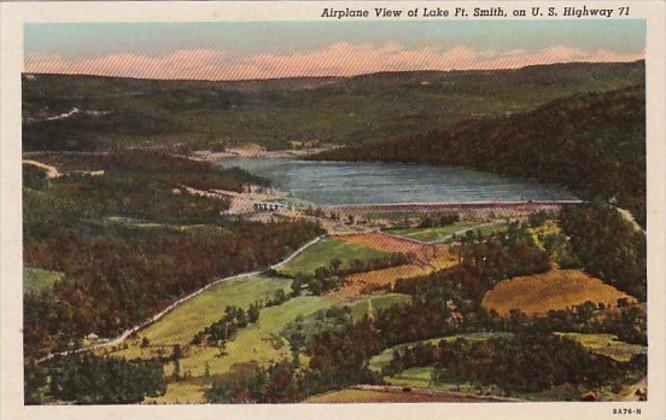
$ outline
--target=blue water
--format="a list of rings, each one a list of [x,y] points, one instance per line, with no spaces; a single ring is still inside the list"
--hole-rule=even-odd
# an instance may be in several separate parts
[[[296,198],[321,205],[389,204],[402,203],[448,203],[498,201],[576,199],[574,195],[559,187],[465,168],[454,167],[373,162],[332,162],[308,161],[291,158],[257,159],[249,158],[224,159],[218,163],[223,167],[238,166],[254,174],[271,179],[274,186]]]

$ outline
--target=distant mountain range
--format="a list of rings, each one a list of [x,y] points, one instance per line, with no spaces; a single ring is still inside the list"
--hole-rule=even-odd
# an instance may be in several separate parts
[[[96,150],[128,145],[184,143],[194,149],[219,149],[231,145],[256,143],[271,149],[290,148],[290,140],[318,140],[324,143],[350,145],[409,137],[436,129],[447,129],[464,120],[483,117],[499,117],[533,110],[555,99],[587,92],[606,92],[644,83],[644,61],[631,63],[576,63],[527,67],[515,70],[435,72],[431,71],[380,73],[351,77],[305,78],[228,82],[146,80],[102,77],[29,74],[23,75],[23,132],[24,150]]]

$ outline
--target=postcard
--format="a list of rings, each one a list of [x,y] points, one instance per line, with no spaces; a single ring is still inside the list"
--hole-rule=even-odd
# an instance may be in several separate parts
[[[1,126],[2,419],[148,418],[544,418],[664,418],[664,289],[666,227],[664,93],[664,2],[337,2],[88,2],[2,3]]]

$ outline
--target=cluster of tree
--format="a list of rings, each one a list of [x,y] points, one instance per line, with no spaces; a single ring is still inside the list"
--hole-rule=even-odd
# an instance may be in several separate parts
[[[553,233],[539,234],[538,237],[552,263],[562,269],[573,269],[582,267],[582,263],[574,251],[569,237],[561,232],[555,232]]]
[[[205,396],[208,402],[217,403],[291,403],[301,401],[307,394],[309,383],[309,378],[303,370],[299,369],[290,361],[285,360],[264,368],[254,363],[237,364],[233,366],[228,373],[216,377],[213,381],[212,387],[206,391]]]
[[[638,229],[629,221],[624,218],[617,209],[610,206],[598,203],[592,203],[584,206],[566,208],[561,211],[559,223],[565,233],[569,236],[573,249],[587,272],[636,297],[642,301],[646,300],[647,279],[646,250],[646,238],[645,233]]]
[[[580,344],[572,340],[552,334],[517,334],[509,338],[493,338],[482,341],[471,342],[462,338],[452,342],[440,341],[438,345],[422,344],[395,351],[387,372],[398,372],[410,367],[423,366],[437,366],[434,382],[472,382],[484,385],[496,385],[510,392],[537,392],[549,389],[554,386],[568,384],[596,387],[617,381],[623,378],[626,371],[635,369],[636,365],[644,365],[645,359],[639,356],[630,363],[619,363],[607,357],[593,354],[588,351]]]
[[[196,224],[207,223],[224,223],[221,213],[228,208],[229,201],[221,197],[212,199],[195,193],[189,193],[185,186],[204,191],[215,189],[242,191],[249,175],[240,170],[231,170],[220,172],[210,163],[171,156],[159,151],[134,150],[100,155],[70,156],[66,159],[57,155],[54,160],[66,167],[82,167],[105,171],[103,176],[66,175],[50,181],[45,187],[42,175],[31,175],[37,170],[25,168],[27,175],[24,191],[24,230],[28,236],[44,237],[57,226],[73,226],[85,221],[97,220],[111,216],[152,220],[161,223]]]
[[[326,331],[315,336],[308,348],[307,353],[311,358],[307,367],[301,367],[296,356],[292,361],[284,360],[266,368],[253,365],[236,365],[230,372],[215,379],[211,387],[206,393],[207,400],[211,402],[224,403],[237,402],[280,403],[297,402],[310,395],[359,383],[375,383],[377,379],[368,368],[368,363],[371,356],[379,351],[379,336],[367,319],[354,324],[347,324],[347,328],[341,332]]]
[[[54,150],[83,151],[98,150],[103,143],[103,139],[109,137],[109,133],[113,133],[115,139],[123,139],[129,137],[152,135],[168,135],[173,123],[163,117],[154,116],[135,110],[123,110],[102,116],[91,115],[85,112],[79,112],[69,117],[55,120],[45,120],[33,122],[24,122],[22,128],[25,149],[49,151]],[[69,112],[71,108],[62,111]]]
[[[48,185],[48,180],[47,176],[46,171],[33,165],[24,163],[22,166],[22,173],[23,185],[26,187],[37,190],[41,190],[45,189]]]
[[[166,384],[162,375],[162,363],[156,360],[140,361],[127,361],[123,359],[87,355],[85,356],[71,356],[50,363],[46,366],[27,365],[25,369],[25,399],[27,404],[39,404],[45,399],[82,404],[129,404],[141,402],[146,397],[155,397],[163,394],[166,390]]]
[[[432,215],[426,215],[422,217],[418,225],[419,228],[427,228],[449,226],[459,221],[460,219],[458,213],[445,213],[445,214],[430,216]]]
[[[353,259],[346,268],[342,266],[342,261],[336,258],[330,260],[328,265],[317,267],[312,275],[301,273],[297,273],[292,284],[292,295],[299,296],[303,288],[306,284],[309,292],[315,295],[320,295],[343,285],[345,277],[353,274],[376,270],[408,264],[414,260],[413,255],[402,253],[392,253],[385,256],[373,258],[365,260],[357,259]]]
[[[482,328],[491,331],[528,332],[535,333],[558,332],[595,333],[607,333],[617,335],[620,341],[636,344],[647,345],[647,320],[645,311],[638,305],[627,305],[619,299],[620,307],[616,309],[608,309],[602,304],[596,305],[589,301],[570,308],[559,310],[550,310],[545,314],[531,317],[518,310],[512,310],[507,317],[501,317],[493,310],[479,317],[482,322]]]
[[[280,333],[289,343],[293,353],[298,354],[305,352],[311,346],[313,338],[327,331],[331,331],[337,333],[343,333],[351,322],[351,308],[348,306],[339,307],[335,306],[330,308],[316,312],[313,316],[306,318],[299,316],[292,322],[288,323]]]
[[[630,210],[640,225],[645,226],[646,163],[645,144],[645,86],[640,85],[603,93],[586,93],[555,100],[533,111],[500,117],[475,118],[461,122],[446,130],[436,130],[406,138],[396,138],[352,147],[331,149],[316,156],[317,159],[390,161],[469,166],[497,173],[536,179],[561,184],[586,197],[615,201],[622,207]]]
[[[205,339],[207,343],[212,343],[217,345],[219,341],[226,341],[231,339],[235,336],[239,329],[245,328],[249,324],[255,323],[259,318],[261,307],[261,303],[257,302],[250,305],[247,311],[233,305],[225,307],[225,313],[221,319],[204,328],[195,335],[192,340],[192,344],[199,345]]]
[[[457,255],[461,266],[472,275],[481,281],[482,286],[479,290],[478,299],[497,282],[510,277],[545,272],[551,268],[549,257],[547,253],[536,245],[527,225],[516,222],[512,222],[506,231],[488,236],[482,236],[479,231],[467,231],[465,235],[460,238],[460,245],[451,248]]]
[[[415,282],[415,279],[398,280],[392,291],[412,295],[411,301],[402,305],[394,305],[376,314],[373,321],[374,327],[381,331],[382,347],[389,347],[397,344],[441,336],[456,334],[464,330],[474,330],[480,327],[481,321],[477,314],[480,310],[479,296],[483,288],[482,281],[463,267],[455,267],[428,276],[420,277],[421,283]]]

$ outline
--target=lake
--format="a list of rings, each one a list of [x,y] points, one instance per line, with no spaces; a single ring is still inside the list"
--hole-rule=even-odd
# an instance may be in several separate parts
[[[223,167],[240,167],[256,175],[269,178],[274,186],[298,199],[321,205],[391,204],[406,203],[447,203],[500,201],[577,199],[574,195],[559,187],[531,181],[497,175],[465,168],[455,167],[373,162],[336,162],[310,161],[288,158],[257,159],[253,158],[223,159],[217,163]]]

